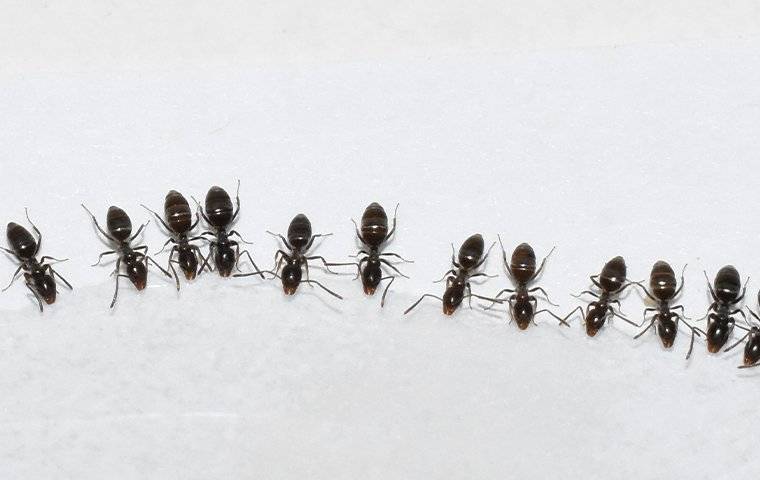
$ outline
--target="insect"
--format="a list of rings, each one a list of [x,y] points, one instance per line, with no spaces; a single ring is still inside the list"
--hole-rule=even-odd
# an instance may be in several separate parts
[[[477,295],[471,292],[470,279],[478,277],[491,277],[483,272],[476,273],[477,269],[484,264],[488,256],[488,251],[484,256],[484,241],[482,235],[474,234],[465,240],[458,251],[458,258],[455,258],[455,249],[452,243],[452,252],[451,263],[453,267],[445,273],[443,278],[435,283],[446,280],[446,288],[442,298],[432,294],[424,294],[403,313],[408,313],[413,309],[426,297],[432,297],[442,302],[443,314],[452,315],[460,305],[465,297],[469,299],[473,297],[502,303],[498,300]]]
[[[229,238],[234,235],[242,242],[247,243],[236,230],[227,231],[237,220],[240,209],[240,202],[239,193],[240,183],[238,179],[236,199],[236,205],[234,209],[231,199],[227,192],[219,186],[212,186],[208,192],[205,201],[205,210],[199,206],[200,213],[206,223],[211,226],[212,231],[205,231],[200,235],[208,235],[212,239],[207,239],[210,244],[210,251],[201,268],[201,273],[207,265],[211,269],[208,259],[212,259],[220,276],[227,277],[231,275],[233,268],[237,268],[239,259],[243,254],[247,255],[255,270],[259,270],[248,251],[241,252],[238,241]]]
[[[536,256],[532,247],[526,243],[522,243],[516,247],[512,255],[511,260],[508,264],[505,248],[499,235],[499,241],[502,251],[504,266],[513,282],[516,284],[514,289],[503,289],[494,298],[499,299],[504,293],[512,293],[508,300],[510,308],[510,315],[521,330],[525,330],[531,322],[535,323],[535,316],[541,313],[548,313],[559,321],[561,325],[569,326],[566,321],[547,309],[538,310],[538,301],[531,293],[540,292],[548,299],[548,295],[542,287],[527,288],[541,274],[545,266],[546,261],[554,250],[554,247],[543,260],[537,270],[536,265]]]
[[[179,278],[172,263],[177,263],[188,281],[196,278],[199,264],[198,256],[201,260],[201,264],[206,260],[197,245],[193,245],[189,242],[203,239],[207,240],[201,236],[189,238],[190,233],[195,229],[200,220],[198,212],[194,223],[189,204],[183,195],[172,189],[165,197],[164,210],[165,221],[154,211],[143,205],[142,206],[156,217],[159,222],[171,236],[163,246],[162,250],[170,243],[174,244],[170,251],[168,265],[175,278],[177,289],[180,289]],[[177,254],[177,259],[172,258]]]
[[[586,333],[593,338],[603,326],[610,315],[619,318],[637,327],[635,323],[623,316],[621,312],[615,310],[611,304],[616,304],[620,309],[620,302],[616,297],[622,293],[625,289],[634,284],[626,281],[627,269],[623,256],[616,256],[604,265],[600,274],[589,277],[591,281],[601,292],[597,293],[587,289],[574,297],[578,298],[585,293],[597,299],[589,303],[584,313],[583,307],[578,307],[569,314],[573,314],[577,310],[584,316]]]
[[[686,356],[687,360],[693,351],[694,337],[699,334],[695,328],[688,324],[684,315],[684,309],[682,305],[670,306],[671,302],[681,293],[684,285],[683,270],[681,276],[681,284],[678,288],[675,274],[672,268],[667,262],[660,260],[655,263],[650,274],[650,291],[640,283],[636,283],[652,301],[656,302],[656,308],[645,308],[644,313],[646,323],[646,316],[648,312],[655,312],[646,328],[633,338],[638,339],[654,325],[664,347],[669,349],[673,345],[678,329],[679,321],[683,321],[692,331],[690,346]],[[681,314],[673,312],[677,309],[681,309]]]
[[[26,217],[37,236],[37,240],[25,227],[12,222],[7,225],[7,240],[12,249],[0,248],[7,253],[14,256],[20,263],[9,284],[3,291],[9,289],[18,277],[19,273],[23,270],[26,287],[31,291],[38,303],[40,311],[43,312],[43,302],[49,305],[55,302],[57,294],[55,277],[61,280],[68,288],[73,290],[71,284],[52,268],[51,264],[45,261],[61,262],[67,259],[59,260],[49,256],[42,256],[38,262],[36,258],[42,245],[42,235],[29,217],[27,208],[25,211]]]
[[[746,292],[746,281],[743,291],[741,287],[741,281],[738,271],[731,264],[721,268],[716,275],[713,286],[710,282],[706,272],[704,272],[713,301],[709,308],[707,314],[708,324],[706,332],[699,330],[706,336],[708,352],[717,353],[727,342],[733,329],[736,325],[733,315],[740,314],[746,319],[744,312],[739,308],[733,307],[743,300]]]
[[[132,236],[132,221],[125,211],[118,207],[114,206],[109,207],[106,220],[107,232],[102,229],[95,216],[83,204],[82,206],[91,217],[97,230],[111,243],[114,249],[100,254],[97,261],[93,266],[99,265],[103,257],[109,255],[118,255],[115,268],[113,273],[116,277],[116,286],[110,308],[114,307],[117,299],[119,288],[119,279],[123,277],[128,278],[138,290],[143,290],[147,284],[147,267],[149,261],[168,277],[172,277],[170,273],[157,264],[147,253],[148,246],[133,246],[132,242],[140,235],[148,223],[142,224]],[[125,267],[126,275],[119,272],[122,262]]]
[[[381,252],[382,245],[394,235],[396,228],[396,216],[398,204],[395,209],[391,230],[388,229],[388,218],[382,206],[373,201],[365,210],[361,219],[361,230],[354,220],[356,233],[364,248],[359,251],[357,255],[364,255],[357,263],[357,277],[361,276],[364,292],[368,295],[373,295],[382,280],[390,280],[385,288],[381,300],[381,307],[383,306],[388,290],[395,279],[394,275],[383,276],[382,265],[386,266],[402,277],[408,278],[386,259],[381,257],[395,257],[405,262],[412,263],[395,253]]]
[[[243,277],[267,273],[272,274],[276,279],[280,277],[285,295],[294,295],[301,283],[305,283],[318,286],[334,297],[342,299],[340,295],[329,289],[317,281],[309,279],[309,261],[318,260],[322,262],[327,270],[333,273],[329,268],[330,266],[347,265],[356,265],[352,263],[328,263],[323,256],[307,255],[316,238],[329,236],[333,234],[313,234],[310,220],[303,214],[298,214],[291,220],[287,233],[287,238],[269,231],[266,232],[280,239],[288,251],[278,249],[275,255],[275,266],[273,270],[262,272],[258,270],[254,272],[234,275],[236,277]],[[302,277],[304,267],[306,272],[306,279]],[[282,269],[280,274],[281,265]]]
[[[742,343],[746,338],[747,342],[744,351],[743,364],[737,368],[751,368],[760,366],[760,324],[747,322],[750,327],[745,335],[735,343],[729,347],[725,349],[726,353]],[[757,320],[760,321],[760,316],[748,308],[749,313]],[[758,297],[758,301],[760,304],[760,291]],[[743,327],[739,327],[748,330]]]

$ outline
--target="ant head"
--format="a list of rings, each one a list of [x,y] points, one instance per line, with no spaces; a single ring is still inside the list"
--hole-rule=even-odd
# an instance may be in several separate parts
[[[302,279],[302,270],[300,264],[288,263],[283,268],[281,274],[283,289],[286,295],[294,295]]]
[[[516,247],[511,257],[510,268],[515,280],[519,283],[524,284],[531,280],[536,271],[536,256],[532,247],[526,243],[522,243]]]
[[[373,295],[381,281],[382,273],[379,262],[375,261],[369,261],[361,273],[364,292],[368,295]]]
[[[724,303],[735,303],[736,299],[740,296],[741,290],[741,280],[738,271],[732,265],[728,265],[721,268],[716,275],[714,282],[714,289],[717,299]]]
[[[31,286],[44,301],[49,305],[54,303],[56,299],[56,285],[54,279],[49,275],[40,270],[37,272],[31,275]]]
[[[187,280],[191,280],[195,279],[197,274],[198,260],[195,253],[192,249],[179,249],[178,254],[178,259],[179,265],[185,276]]]
[[[599,308],[593,304],[589,309],[585,319],[585,326],[586,332],[589,337],[594,337],[603,326],[604,326],[606,318],[606,310]]]
[[[519,329],[523,330],[527,329],[534,317],[534,312],[533,307],[531,303],[527,301],[523,302],[518,302],[513,306],[512,313],[514,319]]]
[[[707,331],[707,348],[710,353],[718,353],[728,340],[731,332],[729,326],[726,322],[715,321],[711,321],[708,326]]]
[[[461,304],[464,297],[464,285],[461,281],[460,283],[454,283],[449,286],[444,293],[442,305],[443,313],[447,315],[452,315]]]
[[[216,244],[215,253],[215,262],[220,276],[225,277],[229,277],[237,261],[235,253],[231,247],[227,245]]]
[[[603,289],[608,292],[615,292],[622,288],[626,280],[627,272],[627,268],[624,260],[622,256],[616,256],[605,264],[602,270],[599,278],[599,282]]]
[[[138,260],[139,261],[133,261],[127,262],[126,267],[126,271],[129,278],[137,290],[142,290],[146,287],[147,281],[147,270],[144,263]]]
[[[670,320],[665,321],[661,321],[659,325],[657,325],[657,332],[661,340],[662,344],[665,348],[670,348],[674,343],[675,338],[677,333],[677,327],[676,323]]]

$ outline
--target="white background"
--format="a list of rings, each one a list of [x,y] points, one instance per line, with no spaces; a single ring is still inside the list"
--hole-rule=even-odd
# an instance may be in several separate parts
[[[589,340],[577,320],[567,331],[544,319],[524,333],[506,323],[506,314],[465,309],[448,319],[432,301],[403,318],[401,312],[424,292],[440,293],[442,286],[430,284],[447,269],[451,245],[478,231],[491,243],[499,232],[509,248],[528,240],[541,257],[556,245],[541,281],[563,313],[580,304],[568,294],[579,291],[612,255],[625,255],[631,279],[646,279],[654,260],[667,259],[677,271],[688,262],[683,302],[690,317],[701,317],[709,302],[702,272],[733,262],[744,277],[760,275],[756,216],[760,112],[759,5],[755,2],[568,2],[327,2],[113,4],[70,2],[4,2],[0,19],[0,189],[0,218],[22,222],[25,205],[45,235],[44,254],[71,258],[57,268],[77,286],[40,316],[20,282],[0,296],[0,477],[7,478],[449,478],[642,477],[747,478],[760,467],[756,448],[758,372],[736,370],[742,352],[708,356],[703,343],[686,363],[687,335],[682,331],[672,351],[664,351],[653,333],[634,342],[636,330],[615,322]],[[107,311],[113,286],[109,267],[88,267],[103,249],[79,203],[84,202],[103,219],[109,204],[122,206],[136,222],[148,220],[140,202],[159,210],[170,187],[200,198],[213,183],[232,190],[240,177],[243,208],[238,226],[260,265],[269,265],[277,244],[264,230],[284,231],[295,213],[306,212],[317,231],[335,233],[314,251],[340,261],[356,249],[351,221],[372,201],[399,208],[399,230],[391,249],[417,261],[400,267],[413,278],[396,282],[384,310],[347,276],[314,275],[347,298],[341,302],[308,288],[287,299],[275,283],[205,276],[176,295],[171,284],[155,275],[142,295],[125,282],[116,311]],[[475,288],[475,293],[492,294],[508,285],[496,254],[486,269],[501,276]],[[644,304],[634,291],[624,299],[624,313],[639,320]],[[156,251],[165,238],[152,223],[144,239]],[[16,265],[9,260],[0,263],[0,275],[9,279]],[[756,307],[757,282],[751,280],[747,305]]]

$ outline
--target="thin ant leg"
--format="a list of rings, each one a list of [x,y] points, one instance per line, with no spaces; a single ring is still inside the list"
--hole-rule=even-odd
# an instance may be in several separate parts
[[[352,217],[351,221],[354,223],[357,238],[359,239],[362,244],[363,245],[367,245],[362,236],[359,229],[358,225],[354,219]]]
[[[469,276],[470,279],[478,277],[496,278],[499,276],[497,275],[489,275],[483,272],[478,272],[480,273],[476,273]]]
[[[477,269],[483,265],[486,261],[489,255],[491,250],[494,246],[496,242],[493,242],[488,249],[483,257],[472,269],[473,270]]]
[[[231,230],[228,235],[230,236],[234,235],[238,237],[239,241],[243,243],[248,245],[252,245],[252,242],[249,242],[244,239],[243,238],[240,233],[235,230]]]
[[[499,299],[500,296],[505,293],[515,293],[515,290],[511,289],[504,289],[500,291],[495,295],[494,299]],[[504,303],[502,302],[493,301],[488,307],[484,307],[485,311],[490,309],[497,303]]]
[[[370,252],[368,252],[363,249],[359,250],[356,255],[347,255],[351,258],[357,258],[361,255],[370,255]]]
[[[566,320],[558,316],[549,310],[547,309],[543,309],[535,312],[534,317],[534,325],[535,323],[535,316],[536,316],[541,313],[547,313],[549,314],[559,321],[561,325],[568,327],[570,326],[566,321]]]
[[[646,295],[648,297],[653,301],[659,303],[660,301],[651,294],[641,283],[642,282],[631,282],[634,284],[640,287]]]
[[[642,325],[637,324],[624,316],[617,312],[610,306],[609,308],[608,306],[608,310],[613,316],[621,319],[633,326],[639,327],[639,329]]]
[[[135,234],[128,239],[128,243],[130,243],[136,239],[150,223],[150,219],[149,221],[141,225],[138,229]]]
[[[423,294],[414,304],[404,311],[404,315],[408,314],[411,310],[415,308],[423,299],[427,297],[431,297],[443,302],[442,298],[432,294]]]
[[[440,283],[444,281],[450,274],[452,275],[456,275],[456,270],[452,269],[451,269],[445,273],[442,278],[438,280],[433,282],[434,283]]]
[[[539,268],[538,269],[531,278],[530,281],[531,281],[537,278],[542,272],[548,259],[556,249],[555,245],[550,251],[544,258],[541,263]]]
[[[0,247],[0,250],[4,251],[5,253],[14,257],[15,258],[17,258],[15,252],[12,251],[12,250],[2,247]]]
[[[44,310],[43,304],[41,299],[38,293],[32,288],[28,282],[24,284],[26,285],[26,287],[31,291],[37,301],[39,306],[40,312],[43,312]]]
[[[175,233],[157,213],[149,208],[143,204],[141,204],[142,207],[155,216],[158,221],[171,236]]]
[[[100,264],[100,262],[104,256],[119,253],[116,251],[108,251],[100,254],[96,263],[91,265],[91,267],[94,267]]]
[[[685,318],[679,315],[674,313],[673,315],[675,316],[690,328],[692,333],[690,341],[690,346],[686,356],[687,361],[689,359],[693,351],[694,339],[697,334],[697,330],[691,325],[687,322]]]
[[[340,272],[334,272],[334,271],[330,270],[329,266],[355,266],[355,263],[335,263],[327,262],[325,258],[321,256],[312,256],[308,257],[304,257],[308,260],[319,260],[323,263],[325,268],[328,272],[336,274]]]
[[[260,271],[259,267],[256,264],[247,250],[242,251],[244,252],[239,252],[238,255],[238,260],[243,254],[247,255],[249,260],[254,268],[258,271]],[[261,278],[265,280],[265,278],[262,272],[261,274]],[[240,271],[239,268],[238,271]]]
[[[580,313],[583,321],[585,324],[585,319],[587,312],[581,306],[577,306],[577,307],[570,311],[565,317],[565,321],[569,318],[577,311]]]
[[[2,291],[3,292],[7,291],[13,284],[16,280],[17,280],[19,272],[23,269],[23,264],[18,266],[18,267],[14,273],[10,282]]]
[[[541,287],[536,287],[529,290],[527,291],[530,293],[537,291],[541,292],[544,296],[547,302],[553,306],[559,306],[551,301],[548,295],[545,290]]]
[[[408,260],[404,258],[398,254],[394,253],[381,253],[380,256],[391,256],[395,257],[399,259],[403,262],[408,263],[414,263],[414,261],[410,260]]]
[[[326,287],[317,281],[313,280],[307,280],[309,279],[301,281],[310,284],[314,284],[318,286],[331,295],[343,301],[343,297],[331,290]]]
[[[103,230],[100,226],[96,218],[88,208],[83,204],[80,204],[91,217],[98,231],[105,237],[111,241],[117,244],[121,243]]]
[[[356,264],[357,268],[357,273],[353,280],[357,280],[360,277],[361,273],[361,268],[362,264],[369,261],[369,257],[365,257],[361,259],[360,259],[358,263]]]
[[[459,269],[461,269],[461,265],[456,261],[456,256],[455,258],[456,252],[455,247],[453,243],[451,244],[452,250],[451,262],[453,266]]]
[[[410,278],[404,274],[400,271],[393,265],[384,259],[380,259],[380,262],[390,268],[395,272],[404,278]]]
[[[688,264],[685,264],[682,270],[681,279],[681,284],[674,294],[673,298],[677,297],[681,292],[684,286],[684,274]]]
[[[113,308],[116,302],[119,289],[119,277],[122,275],[119,275],[119,271],[121,262],[121,258],[120,257],[117,261],[116,266],[112,275],[116,273],[116,284],[114,293],[112,301],[109,308]]]
[[[391,285],[395,280],[396,276],[385,276],[387,277],[382,277],[380,281],[390,279],[390,282],[389,282],[384,290],[383,294],[381,298],[381,309],[382,307],[383,309],[386,296]]]
[[[497,235],[498,241],[500,245],[502,253],[503,263],[504,266],[510,276],[512,276],[512,272],[508,262],[507,259],[506,251],[505,249],[501,238],[500,235]]]
[[[170,251],[169,256],[168,263],[168,267],[171,271],[175,279],[177,292],[178,291],[180,291],[180,283],[178,275],[173,265],[173,261],[172,259],[174,255],[178,248],[175,244]]]
[[[68,258],[64,259],[59,259],[49,256],[44,256],[40,258],[40,263],[44,262],[47,260],[51,260],[56,263],[65,262],[69,260]]]
[[[201,264],[204,264],[206,261],[206,259],[202,253],[201,248],[196,245],[192,245],[191,247],[201,259]],[[202,272],[202,270],[201,269],[198,273],[199,276]]]
[[[200,222],[200,217],[197,211],[196,214],[196,220],[190,227],[187,232],[188,233],[192,232],[198,225]]]
[[[601,297],[597,294],[589,290],[585,290],[577,294],[570,294],[575,298],[581,298],[582,295],[587,294],[592,296],[597,299],[598,299]]]
[[[386,241],[393,236],[396,230],[397,217],[397,213],[399,205],[399,203],[398,202],[394,210],[394,214],[392,222],[392,227],[384,239],[384,241]]]
[[[145,264],[147,269],[148,265],[148,262],[150,262],[163,273],[168,277],[172,279],[172,275],[166,270],[162,267],[151,257],[147,255],[143,255],[145,259]]]
[[[641,332],[634,337],[634,340],[639,338],[643,335],[654,326],[657,320],[658,316],[656,315],[650,320],[650,324]]]
[[[600,284],[597,279],[601,276],[599,275],[593,275],[589,277],[592,283],[598,288],[603,289],[603,288]]]
[[[740,344],[749,336],[750,332],[748,332],[743,336],[736,342],[730,346],[724,349],[724,352],[728,352],[733,349]]]
[[[42,242],[42,235],[38,228],[36,226],[31,220],[28,213],[28,208],[25,207],[25,215],[27,219],[27,220],[34,230],[38,237],[37,244],[34,254],[36,257],[38,253],[41,248]]]
[[[234,274],[233,277],[238,278],[259,275],[264,273],[268,273],[273,275],[272,279],[277,278],[281,278],[276,272],[269,270],[264,270],[260,271],[256,271],[254,272],[242,273]]]
[[[240,185],[240,180],[239,178],[237,182],[236,199],[236,210],[233,215],[230,223],[233,223],[237,217],[240,210],[240,199],[239,195]]]
[[[43,267],[47,269],[48,269],[49,273],[57,277],[71,290],[73,290],[72,286],[66,279],[53,269],[51,265],[48,264]]]
[[[328,237],[333,235],[333,233],[327,233],[325,234],[314,234],[306,245],[303,250],[304,253],[308,251],[312,246],[314,242],[317,238],[324,237]]]
[[[293,250],[293,248],[282,234],[276,234],[268,230],[265,232],[275,237],[280,239],[283,243],[289,250]]]
[[[163,245],[161,249],[159,251],[155,252],[155,254],[159,254],[163,252],[165,248],[169,243],[173,243],[177,244],[177,242],[174,238],[170,237]]]
[[[208,266],[209,272],[213,272],[213,268],[211,263],[213,252],[216,247],[216,242],[211,242],[209,248],[209,253],[204,260],[202,264],[200,269],[200,273],[202,273],[205,267]]]

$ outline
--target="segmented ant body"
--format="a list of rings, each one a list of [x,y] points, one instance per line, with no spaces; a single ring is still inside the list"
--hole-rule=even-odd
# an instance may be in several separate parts
[[[484,254],[484,240],[480,234],[474,234],[465,240],[458,251],[458,262],[455,258],[454,246],[452,243],[452,254],[451,261],[453,268],[444,274],[446,282],[446,289],[442,298],[432,294],[424,294],[403,313],[408,313],[413,309],[426,297],[432,297],[442,302],[443,314],[452,315],[460,305],[465,297],[469,298],[473,297],[485,300],[501,303],[499,300],[481,296],[471,293],[470,279],[478,277],[490,277],[482,272],[476,273],[477,269],[484,265],[489,253]]]
[[[174,244],[170,251],[168,265],[175,278],[177,289],[180,289],[179,278],[172,263],[177,263],[188,281],[196,278],[199,264],[198,256],[201,260],[201,264],[205,262],[205,258],[197,245],[190,244],[194,240],[206,240],[206,237],[198,236],[190,238],[190,234],[196,227],[200,220],[198,212],[194,223],[192,212],[188,203],[184,196],[175,190],[171,190],[165,197],[164,210],[165,221],[154,211],[143,205],[145,209],[152,213],[167,232],[171,235],[164,245],[162,250],[170,243]],[[173,259],[176,252],[177,260]]]
[[[517,324],[519,329],[523,330],[527,329],[531,322],[535,323],[535,316],[541,313],[547,313],[557,319],[561,325],[569,326],[566,321],[547,309],[538,310],[538,302],[532,292],[541,292],[548,300],[548,296],[544,289],[540,287],[528,288],[543,271],[546,261],[555,248],[545,257],[537,270],[536,256],[532,247],[526,243],[522,243],[516,247],[512,255],[511,260],[508,264],[505,250],[499,235],[499,242],[502,250],[503,264],[510,277],[515,285],[515,289],[503,289],[494,297],[497,299],[507,292],[513,294],[508,298],[510,316]]]
[[[230,236],[237,236],[241,242],[246,243],[237,231],[228,229],[236,222],[240,209],[239,191],[240,183],[238,180],[236,199],[236,205],[234,209],[229,194],[219,186],[212,186],[208,192],[205,201],[205,210],[199,206],[200,213],[204,220],[213,230],[201,232],[202,236],[209,236],[210,249],[208,257],[204,260],[201,271],[207,266],[211,269],[208,259],[212,259],[220,276],[227,277],[231,275],[233,268],[237,268],[239,259],[243,254],[247,255],[255,270],[259,270],[248,251],[241,252],[238,241],[232,240]]]
[[[357,263],[357,278],[361,276],[364,291],[366,295],[373,295],[382,280],[389,280],[381,299],[381,307],[383,307],[388,290],[395,279],[395,275],[383,276],[382,265],[386,266],[402,277],[408,278],[386,259],[381,257],[396,257],[406,262],[411,263],[396,253],[381,252],[382,247],[394,234],[396,230],[396,220],[397,204],[391,229],[388,228],[388,218],[382,206],[373,201],[365,210],[361,219],[361,230],[355,223],[356,233],[364,248],[359,251],[357,255],[364,255]]]
[[[40,311],[43,312],[43,302],[49,305],[55,302],[57,295],[56,283],[54,277],[58,277],[69,289],[73,289],[70,283],[54,270],[46,261],[51,260],[55,262],[65,261],[46,256],[36,259],[42,244],[42,234],[30,219],[27,210],[25,209],[26,217],[37,236],[37,240],[25,227],[12,222],[7,225],[7,239],[11,249],[1,248],[7,253],[14,256],[19,262],[19,266],[14,273],[10,283],[3,291],[11,287],[23,269],[26,287],[31,291],[38,303]]]
[[[298,214],[292,219],[287,232],[287,239],[280,234],[276,234],[268,231],[268,233],[280,239],[288,251],[280,249],[275,253],[275,266],[273,270],[267,271],[258,271],[242,274],[234,274],[235,278],[268,273],[281,280],[285,295],[294,295],[301,283],[306,283],[318,286],[334,297],[341,299],[344,298],[317,281],[309,279],[309,260],[320,260],[328,271],[332,272],[328,267],[343,265],[356,265],[352,263],[328,263],[323,256],[309,256],[308,252],[317,238],[329,236],[333,234],[313,234],[310,220],[303,214]],[[304,267],[306,272],[306,279],[303,278],[303,271]]]
[[[140,235],[148,223],[142,224],[134,235],[132,235],[132,224],[131,220],[125,211],[118,207],[112,205],[107,211],[107,232],[102,229],[96,218],[83,204],[82,206],[92,218],[96,229],[113,245],[114,250],[104,252],[99,255],[98,260],[93,266],[99,265],[103,257],[114,254],[118,256],[113,274],[116,278],[116,286],[110,308],[114,307],[117,299],[119,288],[119,279],[126,276],[138,290],[143,290],[147,284],[147,267],[149,261],[169,278],[173,276],[146,254],[148,247],[144,245],[133,247],[132,242]],[[125,267],[126,275],[119,272],[122,262]]]
[[[743,364],[737,368],[743,369],[746,368],[752,368],[760,366],[760,324],[755,323],[751,323],[745,319],[750,329],[738,325],[741,329],[748,330],[746,334],[734,344],[724,350],[728,352],[740,344],[745,340],[747,341],[745,346],[743,358]],[[756,320],[760,321],[760,316],[750,309],[746,308]],[[758,303],[760,303],[760,291],[758,294]]]
[[[638,282],[637,284],[651,300],[656,303],[656,308],[645,308],[644,313],[646,323],[646,316],[648,312],[655,312],[646,328],[633,338],[638,339],[651,328],[656,325],[656,330],[664,347],[669,348],[673,346],[678,329],[679,321],[685,323],[691,330],[692,334],[689,349],[686,356],[687,360],[693,351],[694,337],[698,334],[696,329],[687,322],[683,313],[685,308],[681,305],[672,306],[671,303],[682,291],[684,284],[683,271],[681,277],[681,286],[677,286],[676,276],[671,266],[666,262],[660,260],[655,263],[650,274],[650,291]],[[675,309],[681,309],[681,314],[674,312]]]
[[[623,257],[616,256],[605,264],[600,274],[590,277],[591,282],[600,290],[599,294],[588,289],[575,296],[577,298],[584,294],[593,296],[596,300],[589,303],[584,313],[583,307],[578,307],[569,314],[573,314],[576,310],[583,314],[587,336],[594,337],[603,326],[610,316],[617,317],[634,326],[638,326],[613,308],[612,304],[616,304],[620,309],[620,303],[617,298],[625,289],[634,284],[626,280],[627,268]]]
[[[730,264],[721,268],[716,275],[713,286],[710,282],[706,270],[704,273],[713,301],[708,310],[707,317],[708,321],[707,332],[698,330],[705,335],[707,340],[707,348],[710,353],[717,353],[727,342],[736,324],[733,315],[740,314],[746,321],[746,316],[741,309],[734,306],[742,301],[746,292],[746,282],[742,291],[740,277],[737,269]]]

